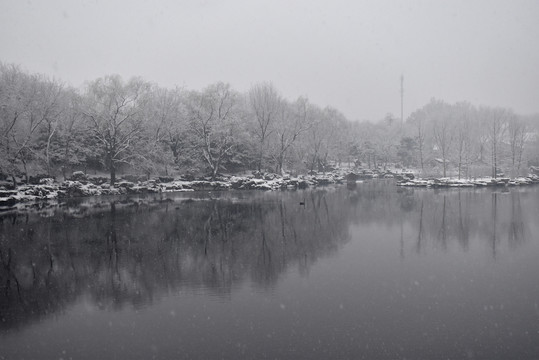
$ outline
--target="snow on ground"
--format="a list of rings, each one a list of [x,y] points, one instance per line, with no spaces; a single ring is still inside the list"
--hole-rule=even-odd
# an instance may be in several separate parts
[[[245,190],[264,190],[269,191],[283,189],[309,188],[308,187],[342,183],[344,179],[344,175],[336,173],[332,174],[292,177],[283,177],[272,174],[268,174],[261,178],[250,176],[238,176],[224,177],[217,180],[196,180],[192,181],[180,180],[174,180],[170,182],[162,182],[158,180],[153,180],[134,182],[123,180],[119,181],[112,187],[107,183],[98,182],[94,183],[91,178],[85,178],[74,180],[67,180],[61,183],[55,183],[50,179],[43,179],[42,184],[36,185],[19,185],[16,190],[10,190],[0,187],[0,208],[10,208],[20,203],[44,201],[55,199],[107,195],[113,195],[151,193],[178,192],[209,190],[213,191],[234,189]]]
[[[421,179],[406,179],[397,183],[398,186],[434,187],[471,187],[494,186],[516,186],[536,184],[539,183],[539,176],[535,175],[530,175],[527,177],[520,177],[511,179],[509,178],[495,178],[488,177],[469,179],[445,178]]]
[[[133,182],[124,180],[119,181],[112,187],[107,183],[94,184],[91,179],[67,180],[61,183],[55,183],[50,179],[44,179],[40,185],[21,185],[15,190],[10,190],[0,186],[0,208],[13,208],[22,203],[50,201],[55,199],[94,196],[151,193],[198,191],[213,191],[234,189],[239,190],[254,190],[273,191],[283,189],[303,189],[311,187],[335,184],[342,184],[346,182],[355,182],[363,175],[346,172],[341,170],[329,173],[294,177],[288,176],[280,176],[273,174],[224,177],[214,180],[207,179],[190,181],[182,180],[175,180],[168,182],[153,180]],[[493,186],[519,186],[539,183],[539,176],[535,175],[510,179],[506,178],[493,179],[489,177],[469,179],[445,178],[435,178],[423,179],[388,173],[375,178],[388,178],[388,174],[393,175],[398,186],[430,187],[470,187]]]

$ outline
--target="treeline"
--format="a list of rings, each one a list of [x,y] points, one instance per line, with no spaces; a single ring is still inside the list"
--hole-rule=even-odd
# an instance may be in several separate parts
[[[216,176],[221,173],[231,173],[250,170],[301,173],[311,171],[326,171],[336,164],[346,162],[367,167],[381,167],[394,162],[407,167],[415,166],[426,172],[443,170],[444,175],[458,163],[459,174],[471,176],[470,168],[477,163],[495,168],[510,164],[517,173],[527,166],[529,158],[537,158],[537,122],[517,116],[508,109],[476,108],[467,103],[451,105],[438,101],[433,101],[417,111],[403,124],[390,115],[377,123],[349,121],[342,113],[331,107],[321,108],[303,97],[293,100],[284,99],[271,83],[258,83],[245,93],[240,93],[223,83],[215,83],[200,91],[179,88],[167,89],[139,78],[125,80],[116,75],[103,77],[87,83],[83,89],[74,89],[55,79],[25,72],[15,65],[0,63],[0,172],[5,179],[28,181],[30,175],[68,176],[75,170],[107,171],[114,184],[117,171],[143,174],[149,177],[155,175]]]
[[[415,149],[416,157],[414,164],[425,172],[431,170],[433,166],[438,168],[438,172],[445,176],[469,177],[487,175],[494,177],[502,174],[516,176],[529,171],[528,166],[539,164],[539,116],[519,116],[510,109],[486,107],[476,107],[466,102],[450,104],[434,99],[427,105],[411,114],[407,121],[406,135],[400,140],[405,147]]]

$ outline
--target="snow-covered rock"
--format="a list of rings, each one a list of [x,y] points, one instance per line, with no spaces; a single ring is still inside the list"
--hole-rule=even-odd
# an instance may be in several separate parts
[[[531,177],[522,177],[513,179],[505,178],[498,178],[496,179],[488,177],[484,178],[466,179],[446,178],[424,179],[408,179],[397,182],[397,186],[437,187],[475,187],[508,186],[515,186],[528,185],[536,183],[539,183],[539,176],[537,180],[535,180]]]

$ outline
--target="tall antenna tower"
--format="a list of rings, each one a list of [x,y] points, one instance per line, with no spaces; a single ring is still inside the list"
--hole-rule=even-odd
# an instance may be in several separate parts
[[[400,78],[401,88],[401,127],[403,124],[403,106],[404,88],[403,86],[404,78],[402,74]]]

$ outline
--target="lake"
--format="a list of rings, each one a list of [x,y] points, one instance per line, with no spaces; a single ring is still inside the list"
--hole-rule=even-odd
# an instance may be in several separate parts
[[[406,189],[395,186],[390,180],[368,181],[353,187],[342,186],[283,192],[204,192],[122,197],[74,199],[55,206],[38,206],[30,212],[0,212],[0,359],[509,359],[539,359],[539,190],[537,186],[507,189]]]

